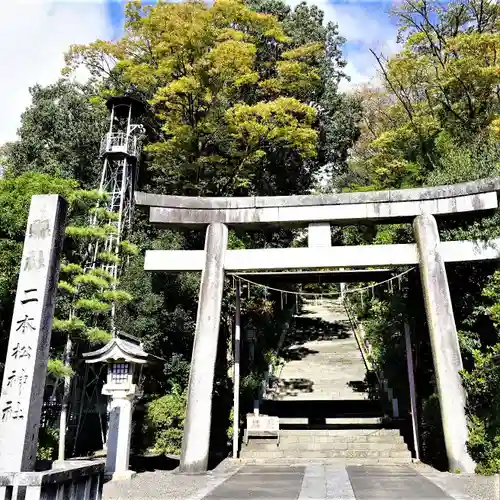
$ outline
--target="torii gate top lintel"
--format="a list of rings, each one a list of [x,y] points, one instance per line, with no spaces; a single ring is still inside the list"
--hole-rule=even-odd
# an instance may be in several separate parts
[[[140,192],[135,193],[136,206],[149,207],[151,222],[161,226],[205,226],[211,223],[220,222],[230,226],[235,225],[255,226],[272,224],[305,226],[309,223],[328,221],[340,224],[351,223],[358,223],[365,220],[394,222],[399,221],[411,222],[415,216],[424,213],[440,216],[448,216],[471,212],[496,209],[498,205],[497,193],[500,192],[500,177],[458,184],[423,188],[316,195],[240,197],[191,197],[162,195]]]

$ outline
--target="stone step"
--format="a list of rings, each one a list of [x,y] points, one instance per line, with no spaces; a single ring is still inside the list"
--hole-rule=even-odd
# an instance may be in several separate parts
[[[368,436],[372,437],[377,436],[400,436],[400,432],[399,429],[385,429],[387,428],[377,429],[356,428],[352,429],[319,429],[315,430],[303,429],[286,429],[280,430],[280,435],[283,439],[284,436],[298,436],[302,437],[321,436],[344,436],[342,437],[351,436]]]
[[[366,444],[370,443],[377,444],[404,443],[403,437],[394,435],[395,436],[318,436],[312,437],[290,436],[281,436],[279,441],[283,444],[326,443],[357,443]],[[255,446],[268,444],[271,440],[260,439],[254,438],[250,438],[249,444],[251,442],[255,443]]]
[[[319,465],[341,465],[345,466],[350,465],[385,465],[408,464],[412,462],[413,459],[392,457],[393,458],[305,458],[307,459],[299,458],[240,458],[237,462],[247,465],[263,465],[286,466],[305,466],[318,464]]]
[[[381,450],[408,451],[407,445],[403,440],[390,442],[364,442],[352,441],[348,442],[336,441],[329,441],[293,442],[281,441],[278,447],[277,442],[257,443],[254,439],[250,439],[248,445],[244,445],[242,449],[246,452],[261,451],[275,451],[278,449],[284,451],[294,451],[299,457],[302,451],[318,451],[341,450],[356,450],[377,451]]]
[[[385,459],[394,458],[411,460],[411,454],[409,450],[354,450],[350,449],[342,450],[300,450],[300,455],[287,450],[280,450],[277,446],[275,450],[241,450],[241,458],[248,459],[253,459],[298,458],[304,459],[313,458],[342,458]]]
[[[322,434],[316,435],[312,434],[296,435],[290,435],[280,432],[280,442],[284,444],[331,443],[371,443],[375,444],[384,443],[400,443],[405,441],[402,436],[397,434],[379,435],[328,435]],[[251,437],[249,443],[251,442],[255,446],[264,445],[270,443],[274,443],[275,439],[260,438],[256,437]]]

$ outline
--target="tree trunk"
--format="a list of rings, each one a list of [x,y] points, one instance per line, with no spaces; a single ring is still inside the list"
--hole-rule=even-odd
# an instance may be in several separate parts
[[[65,459],[66,432],[67,426],[68,411],[71,383],[71,377],[68,375],[64,377],[64,382],[62,404],[60,416],[59,429],[58,461],[64,461]],[[66,368],[71,368],[72,344],[70,336],[68,334],[64,354],[64,364]]]

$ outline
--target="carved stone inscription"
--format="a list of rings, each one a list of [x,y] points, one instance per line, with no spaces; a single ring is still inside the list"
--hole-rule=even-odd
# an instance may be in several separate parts
[[[66,203],[56,195],[39,195],[32,198],[25,239],[4,372],[0,396],[0,470],[13,472],[33,470],[36,454],[36,448],[50,343],[50,339],[64,223],[66,214]]]

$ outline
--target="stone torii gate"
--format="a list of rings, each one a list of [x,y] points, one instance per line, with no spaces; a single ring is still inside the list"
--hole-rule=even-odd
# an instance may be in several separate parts
[[[166,250],[146,251],[145,271],[202,271],[197,319],[190,374],[187,412],[183,441],[180,470],[187,473],[204,472],[207,468],[210,434],[213,381],[220,321],[220,315],[225,272],[268,270],[348,268],[358,268],[382,266],[419,265],[439,396],[445,442],[450,469],[473,473],[475,465],[468,454],[466,446],[468,435],[465,407],[465,394],[459,372],[463,369],[445,264],[451,262],[488,260],[500,258],[500,239],[489,241],[460,241],[440,242],[436,219],[497,210],[500,177],[475,182],[429,188],[306,196],[222,198],[179,197],[136,192],[136,205],[149,207],[150,221],[161,227],[182,227],[206,229],[205,249],[188,251]],[[412,221],[416,244],[331,247],[330,224],[358,224],[365,222],[394,223]],[[257,228],[265,225],[308,227],[308,248],[228,250],[228,226]]]

